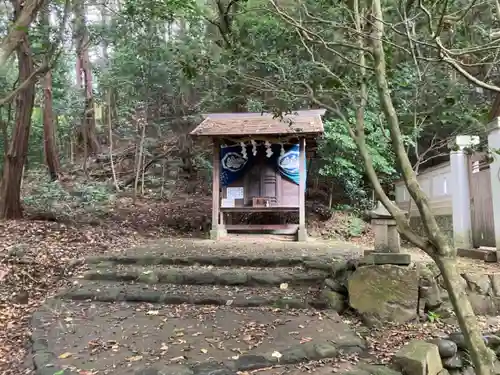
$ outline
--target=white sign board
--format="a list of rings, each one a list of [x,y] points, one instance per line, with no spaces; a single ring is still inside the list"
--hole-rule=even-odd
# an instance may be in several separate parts
[[[226,190],[227,199],[243,199],[244,197],[244,188],[242,187],[228,187]]]

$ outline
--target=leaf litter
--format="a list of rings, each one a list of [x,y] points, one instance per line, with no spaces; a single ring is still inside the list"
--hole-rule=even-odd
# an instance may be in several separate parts
[[[105,225],[73,224],[44,221],[22,221],[0,221],[0,293],[0,374],[5,375],[14,375],[25,374],[24,358],[29,352],[29,338],[31,334],[29,323],[31,315],[46,299],[54,294],[61,287],[67,285],[69,279],[79,272],[81,267],[75,260],[90,255],[101,254],[106,251],[125,248],[146,242],[154,236],[164,234],[159,231],[139,233],[136,228],[111,222]],[[64,322],[71,322],[72,317],[66,317]]]

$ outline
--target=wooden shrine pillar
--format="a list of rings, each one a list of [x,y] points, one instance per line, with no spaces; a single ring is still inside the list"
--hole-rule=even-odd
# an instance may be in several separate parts
[[[217,240],[226,235],[226,231],[220,214],[220,168],[221,170],[220,161],[220,144],[219,139],[213,138],[213,156],[212,191],[212,228],[210,232],[210,239]]]
[[[306,141],[304,137],[299,139],[299,226],[297,234],[297,241],[306,241],[307,237],[305,203],[306,179]]]

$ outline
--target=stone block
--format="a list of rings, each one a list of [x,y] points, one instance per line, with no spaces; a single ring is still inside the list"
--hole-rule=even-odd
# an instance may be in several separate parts
[[[489,263],[493,263],[498,262],[497,255],[497,251],[493,251],[494,250],[490,251],[485,251],[484,257],[484,261]]]
[[[377,252],[373,252],[368,255],[367,256],[365,251],[365,257],[361,261],[362,264],[370,264],[379,265],[388,264],[406,266],[410,265],[411,261],[411,255],[404,253],[395,253]]]
[[[297,241],[300,242],[304,242],[308,241],[308,237],[307,230],[306,228],[299,228],[297,231]]]
[[[210,230],[210,239],[213,240],[219,240],[227,236],[227,230],[225,229],[220,228],[218,229],[214,229]]]
[[[348,285],[349,305],[364,317],[366,322],[375,324],[378,322],[393,322],[402,323],[410,321],[417,317],[419,278],[418,267],[405,267],[394,265],[369,265],[360,267],[349,276]]]
[[[437,375],[442,371],[443,367],[441,359],[439,354],[438,347],[434,344],[419,340],[415,340],[410,342],[394,354],[393,361],[394,365],[398,367],[404,374],[411,375]]]
[[[332,309],[335,311],[340,313],[344,311],[346,307],[346,300],[345,296],[339,293],[329,289],[323,289],[320,294],[320,299],[326,303],[327,308]]]

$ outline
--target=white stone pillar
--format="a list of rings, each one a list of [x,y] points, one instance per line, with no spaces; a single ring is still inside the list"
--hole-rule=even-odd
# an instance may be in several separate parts
[[[451,152],[450,156],[452,196],[453,226],[454,247],[458,248],[469,249],[473,248],[472,239],[471,202],[469,179],[469,160],[465,148],[479,144],[479,137],[475,136],[456,136],[456,145],[458,149]]]
[[[500,246],[500,156],[498,153],[500,150],[500,117],[496,117],[489,125],[488,146],[492,156],[493,156],[493,160],[490,165],[491,181],[493,212],[494,219],[495,237],[497,253],[497,258],[499,258]]]

